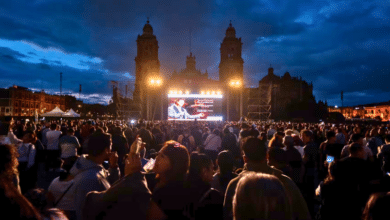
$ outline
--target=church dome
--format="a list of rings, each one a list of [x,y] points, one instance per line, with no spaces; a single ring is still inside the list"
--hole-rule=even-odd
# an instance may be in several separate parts
[[[291,76],[289,72],[286,72],[283,77],[284,80],[291,80]]]
[[[153,29],[151,25],[149,24],[149,20],[147,20],[147,25],[146,23],[143,29],[143,34],[153,35]]]
[[[226,33],[226,37],[236,37],[236,33],[235,29],[232,25],[231,20],[228,29],[227,27]]]

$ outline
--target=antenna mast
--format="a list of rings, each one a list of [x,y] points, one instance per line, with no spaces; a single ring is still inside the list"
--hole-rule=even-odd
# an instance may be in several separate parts
[[[62,72],[60,72],[60,96],[62,96]]]

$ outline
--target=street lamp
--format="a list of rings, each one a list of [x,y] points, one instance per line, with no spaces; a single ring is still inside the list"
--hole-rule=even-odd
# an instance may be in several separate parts
[[[149,86],[151,90],[161,86],[162,84],[162,79],[157,77],[153,77],[149,79],[148,87]],[[150,102],[149,95],[147,95],[147,119],[149,120],[151,119],[150,114],[151,116]],[[161,119],[163,116],[163,111],[162,98],[161,101]],[[152,117],[154,120],[154,113],[153,111],[153,117]]]
[[[242,116],[243,110],[243,106],[242,99],[243,94],[242,81],[240,80],[234,79],[236,80],[231,80],[229,84],[231,88],[235,89],[239,89],[240,91],[240,117]],[[228,90],[227,101],[227,120],[229,120],[229,113],[230,109],[229,102],[229,92]]]

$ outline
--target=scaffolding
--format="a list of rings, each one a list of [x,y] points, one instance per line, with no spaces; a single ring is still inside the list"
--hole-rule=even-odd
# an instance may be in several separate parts
[[[269,121],[271,116],[271,111],[272,107],[271,103],[272,99],[272,90],[277,86],[271,83],[272,84],[261,84],[260,83],[259,88],[250,90],[248,100],[248,111],[247,118],[254,120]]]
[[[140,114],[141,114],[140,108],[136,108],[139,106],[135,106],[130,98],[128,98],[128,88],[129,82],[122,82],[114,81],[110,81],[110,85],[112,86],[113,90],[113,101],[115,110],[115,114],[116,118],[121,119],[136,118],[140,118]],[[125,86],[125,92],[124,96],[122,95],[121,88]]]

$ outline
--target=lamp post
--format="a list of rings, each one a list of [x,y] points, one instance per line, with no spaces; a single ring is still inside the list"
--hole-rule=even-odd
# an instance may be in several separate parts
[[[241,80],[231,80],[229,84],[230,87],[234,89],[239,89],[240,91],[240,110],[239,112],[241,118],[243,111],[242,95],[243,97],[242,90],[242,84]],[[227,103],[227,115],[229,121],[229,112],[230,108],[229,103],[229,92],[228,90]]]
[[[161,86],[162,84],[162,79],[158,77],[151,77],[148,82],[149,88],[150,88],[149,91],[150,92],[156,88]],[[152,117],[151,116],[150,101],[149,96],[151,95],[147,95],[147,120],[154,119],[154,111]],[[162,112],[162,108],[161,106],[161,110]],[[151,92],[150,94],[152,94]]]

